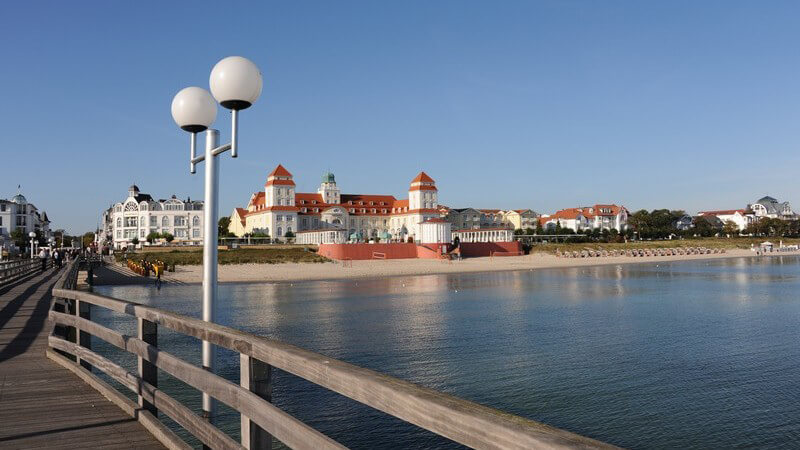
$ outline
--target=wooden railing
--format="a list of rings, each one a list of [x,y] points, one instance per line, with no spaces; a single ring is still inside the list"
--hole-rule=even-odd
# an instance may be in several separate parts
[[[75,285],[71,281],[77,274],[77,264],[73,262],[52,293],[56,300],[49,319],[57,326],[49,340],[48,356],[70,369],[120,405],[138,414],[139,420],[169,448],[185,448],[186,444],[155,419],[160,411],[167,415],[208,447],[225,449],[244,448],[270,448],[273,436],[291,448],[316,449],[344,448],[340,444],[270,404],[272,367],[278,368],[405,421],[470,447],[491,449],[570,448],[605,448],[606,444],[423,387],[278,341],[159,309],[119,299],[71,289]],[[240,353],[240,381],[238,385],[185,361],[159,348],[157,335],[159,325]],[[241,412],[241,443],[237,442],[182,404],[158,389],[157,368]],[[91,321],[89,305],[133,316],[138,320],[138,336],[128,336]],[[138,357],[138,372],[132,373],[88,348],[90,334]],[[123,404],[116,391],[85,369],[90,366],[105,373],[138,395],[139,405]],[[74,359],[67,359],[55,350],[71,355]],[[56,310],[61,301],[64,305],[63,311]]]
[[[7,284],[37,272],[41,270],[41,260],[38,258],[33,258],[31,259],[22,259],[0,262],[0,286]],[[48,267],[52,265],[52,260],[48,259]]]

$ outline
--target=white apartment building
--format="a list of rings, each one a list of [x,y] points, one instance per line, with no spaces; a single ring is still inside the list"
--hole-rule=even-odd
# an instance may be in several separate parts
[[[26,237],[26,242],[29,238],[27,236],[31,231],[39,233],[41,239],[45,241],[51,237],[50,222],[45,211],[41,212],[20,193],[8,200],[0,198],[0,247],[10,252],[15,246],[10,236],[14,230],[19,229],[23,232]]]
[[[562,228],[570,229],[577,232],[587,229],[609,230],[614,229],[621,232],[627,229],[629,213],[625,207],[612,204],[597,204],[592,206],[575,208],[571,208],[560,210],[552,215],[541,216],[539,220],[543,227],[553,229],[558,225]]]
[[[173,244],[194,245],[201,245],[203,238],[203,226],[204,222],[202,201],[183,200],[177,199],[175,195],[168,199],[155,200],[148,194],[141,193],[135,184],[129,187],[127,198],[121,202],[114,204],[103,213],[103,223],[101,243],[110,244],[116,249],[126,248],[133,243],[134,236],[140,243],[144,244],[148,235],[152,232],[163,234],[170,234],[174,237]]]
[[[702,211],[698,212],[698,216],[716,216],[723,224],[729,221],[735,223],[739,231],[742,231],[756,220],[754,214],[750,213],[743,209],[736,210],[728,210],[706,211]]]

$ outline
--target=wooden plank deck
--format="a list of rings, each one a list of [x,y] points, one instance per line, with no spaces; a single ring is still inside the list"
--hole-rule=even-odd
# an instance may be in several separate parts
[[[103,448],[146,449],[163,447],[142,425],[75,375],[47,358],[46,353],[48,332],[47,317],[52,298],[50,292],[58,277],[56,269],[51,270],[0,290],[0,448]]]

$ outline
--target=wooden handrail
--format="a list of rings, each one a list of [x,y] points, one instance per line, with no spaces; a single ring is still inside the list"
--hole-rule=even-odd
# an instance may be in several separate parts
[[[53,296],[84,304],[90,304],[135,317],[220,346],[288,372],[357,401],[462,444],[475,448],[527,449],[532,448],[611,448],[607,444],[443,393],[303,349],[286,343],[141,304],[87,292],[64,289],[63,283],[53,290]],[[342,448],[338,444],[278,409],[256,394],[165,352],[137,338],[120,334],[88,319],[54,311],[49,314],[52,321],[93,335],[142,358],[190,385],[227,404],[292,448]],[[74,354],[76,344],[52,337],[51,346]],[[84,358],[90,363],[99,359],[92,356]],[[123,376],[118,369],[113,368],[117,376]],[[192,433],[202,440],[195,428]],[[88,349],[78,352],[85,356]],[[103,361],[103,367],[112,367]]]

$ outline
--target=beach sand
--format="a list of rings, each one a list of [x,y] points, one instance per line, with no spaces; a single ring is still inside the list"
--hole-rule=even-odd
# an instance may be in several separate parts
[[[753,251],[741,249],[732,249],[723,254],[629,257],[560,258],[553,255],[541,253],[519,256],[473,258],[450,262],[437,260],[417,259],[352,261],[352,267],[345,267],[340,262],[320,263],[250,264],[219,266],[218,278],[221,283],[238,282],[293,282],[319,280],[375,278],[398,276],[523,270],[566,267],[573,267],[700,260],[742,257],[757,257]],[[96,284],[142,284],[154,281],[134,274],[121,264],[109,268],[113,273],[107,271],[99,272]],[[163,279],[164,284],[193,284],[202,282],[202,266],[178,266],[175,272],[168,272]],[[796,255],[800,252],[772,253],[771,256]]]

